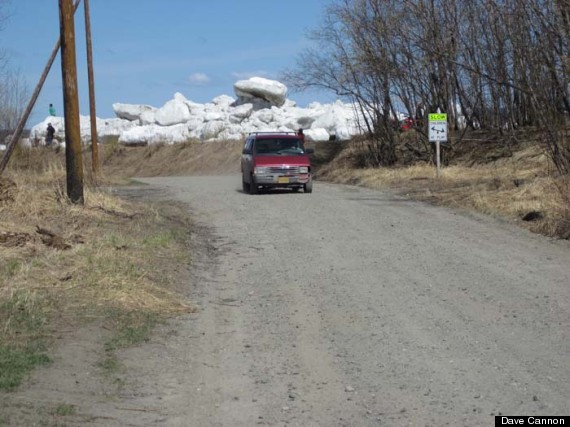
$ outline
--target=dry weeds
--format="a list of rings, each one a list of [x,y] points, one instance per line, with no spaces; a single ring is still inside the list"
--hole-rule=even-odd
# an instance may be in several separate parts
[[[169,215],[178,215],[186,221],[174,227],[166,218],[164,212],[155,207],[127,202],[85,183],[85,206],[70,204],[65,196],[65,174],[60,155],[49,150],[39,148],[19,153],[2,179],[3,187],[10,189],[0,203],[0,308],[0,346],[25,346],[54,321],[74,324],[87,318],[105,318],[110,309],[120,312],[144,311],[160,316],[190,311],[190,307],[174,284],[178,268],[171,267],[188,262],[188,251],[184,249],[189,225],[184,213],[173,206]]]
[[[212,175],[230,173],[239,173],[240,169],[239,163],[243,144],[238,141],[220,141],[204,143],[193,142],[171,145],[162,145],[158,144],[145,147],[129,147],[119,146],[109,151],[104,161],[105,169],[108,175],[113,176],[133,177],[138,176],[172,176],[192,174],[197,175]]]

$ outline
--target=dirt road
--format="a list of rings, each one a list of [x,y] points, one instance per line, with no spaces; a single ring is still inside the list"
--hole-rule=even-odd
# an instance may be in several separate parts
[[[241,193],[239,176],[143,179],[153,187],[140,187],[141,195],[164,189],[163,195],[189,204],[195,217],[193,277],[187,291],[200,310],[160,328],[149,344],[119,353],[129,373],[120,400],[92,399],[89,406],[79,406],[90,425],[241,426],[268,425],[320,426],[427,426],[494,426],[494,415],[570,415],[570,245],[534,235],[492,219],[475,217],[361,188],[316,184],[314,194],[273,193],[251,196]]]
[[[313,195],[270,193],[252,197],[241,192],[239,176],[144,179],[145,183],[167,188],[176,199],[189,203],[200,226],[194,238],[201,250],[195,261],[191,295],[201,310],[192,316],[167,327],[149,346],[124,352],[129,369],[136,374],[140,395],[130,397],[133,406],[157,411],[130,413],[133,426],[156,422],[174,426],[218,426],[291,425],[306,426],[493,425],[496,414],[570,415],[570,248],[567,242],[553,242],[491,219],[478,218],[360,188],[317,184]]]

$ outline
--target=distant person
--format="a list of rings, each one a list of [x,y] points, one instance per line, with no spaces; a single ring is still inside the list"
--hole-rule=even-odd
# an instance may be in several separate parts
[[[56,111],[54,106],[50,102],[49,107],[49,115],[52,116],[56,116]]]
[[[47,129],[46,142],[46,146],[51,146],[53,142],[55,132],[55,128],[53,127],[51,123],[48,123]]]
[[[299,130],[298,128],[297,135],[299,139],[300,139],[304,146],[305,140],[305,135],[302,128],[300,128]]]
[[[415,122],[417,127],[423,127],[424,122],[423,122],[425,114],[425,108],[423,104],[421,103],[420,102],[416,108],[415,117]]]

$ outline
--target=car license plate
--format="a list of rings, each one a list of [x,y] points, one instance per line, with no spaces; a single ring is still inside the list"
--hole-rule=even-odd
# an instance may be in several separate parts
[[[278,183],[281,184],[286,184],[290,182],[288,177],[278,177]]]

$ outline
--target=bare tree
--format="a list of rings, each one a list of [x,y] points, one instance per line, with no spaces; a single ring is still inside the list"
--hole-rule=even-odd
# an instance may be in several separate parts
[[[2,31],[4,23],[7,18],[7,14],[6,7],[7,9],[8,0],[0,0],[0,31]],[[5,51],[0,48],[0,72],[2,71],[6,64],[6,56]]]
[[[28,94],[28,88],[19,71],[15,71],[8,68],[0,74],[0,129],[10,132],[14,130],[23,112]]]
[[[16,127],[18,121],[22,114],[27,97],[28,91],[27,86],[20,72],[11,68],[6,54],[3,50],[0,54],[0,131],[1,135],[0,142],[3,142],[6,135],[11,133]],[[0,0],[0,31],[2,30],[2,26],[8,17],[7,8],[9,4],[9,0]]]
[[[315,87],[328,89],[353,101],[362,119],[361,125],[371,138],[369,162],[372,166],[393,164],[396,160],[397,128],[394,124],[397,120],[393,98],[391,78],[395,71],[391,53],[393,52],[393,32],[398,19],[397,1],[384,1],[382,7],[378,1],[364,0],[342,0],[330,6],[327,10],[325,21],[319,29],[313,32],[312,37],[319,45],[318,50],[307,51],[301,58],[299,70],[287,72],[285,78],[293,88],[301,89]]]
[[[304,52],[296,69],[284,74],[292,89],[323,88],[356,102],[363,118],[363,126],[372,138],[375,164],[393,164],[400,139],[390,124],[399,110],[415,117],[419,125],[426,110],[447,112],[455,129],[484,128],[502,133],[507,144],[516,136],[515,130],[530,126],[542,129],[544,145],[560,173],[570,173],[570,151],[567,127],[570,113],[570,0],[331,0],[322,25],[311,34],[318,45],[317,50]]]

